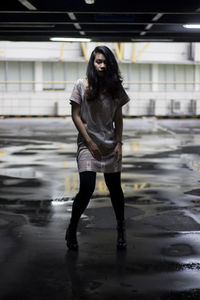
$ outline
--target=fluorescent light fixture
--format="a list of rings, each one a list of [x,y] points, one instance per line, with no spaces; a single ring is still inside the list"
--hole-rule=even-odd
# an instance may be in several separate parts
[[[29,2],[30,1],[24,0],[18,0],[20,3],[30,10],[36,10],[38,9]]]
[[[79,23],[73,23],[73,24],[76,29],[81,29],[81,25],[80,27]]]
[[[53,37],[49,39],[52,41],[65,42],[89,42],[92,40],[88,38],[73,38],[57,37]]]
[[[136,39],[132,38],[131,41],[137,42],[135,41],[140,42],[171,42],[174,40],[172,39],[155,39],[141,38],[142,39],[134,38]]]
[[[88,4],[94,4],[96,2],[93,0],[85,0],[85,3]]]
[[[157,21],[159,19],[163,16],[163,13],[160,13],[156,14],[156,16],[151,20],[153,21]]]
[[[68,13],[67,13],[70,19],[73,20],[77,20],[77,19],[74,13],[72,12]]]
[[[185,24],[187,25],[183,25],[183,27],[191,29],[199,29],[200,28],[200,24]]]
[[[149,24],[144,28],[147,30],[149,30],[153,25],[154,24]]]

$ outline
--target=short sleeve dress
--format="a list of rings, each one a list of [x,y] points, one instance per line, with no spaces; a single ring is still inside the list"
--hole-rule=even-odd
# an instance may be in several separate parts
[[[87,79],[78,79],[73,89],[70,99],[70,103],[74,102],[80,105],[80,113],[82,121],[86,129],[88,134],[92,139],[98,146],[102,154],[101,160],[96,160],[92,155],[88,149],[83,137],[79,132],[77,142],[78,147],[77,156],[78,171],[80,172],[89,171],[107,173],[121,172],[121,161],[117,163],[117,158],[114,152],[115,147],[117,143],[116,138],[114,124],[114,119],[116,111],[118,108],[124,105],[130,100],[123,87],[118,98],[113,100],[112,98],[106,95],[102,94],[96,100],[87,101],[85,97],[85,93],[87,86]]]

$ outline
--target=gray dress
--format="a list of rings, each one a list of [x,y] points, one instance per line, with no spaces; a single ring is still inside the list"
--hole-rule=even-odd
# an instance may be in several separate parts
[[[115,115],[117,109],[125,104],[130,100],[123,87],[118,98],[114,100],[112,98],[105,94],[100,95],[97,99],[89,101],[85,100],[85,92],[87,85],[87,79],[78,79],[73,89],[70,99],[70,103],[75,102],[80,105],[80,112],[82,121],[86,129],[88,134],[92,139],[98,146],[102,154],[100,161],[95,159],[90,152],[87,147],[83,137],[79,132],[77,141],[78,147],[77,156],[78,172],[90,171],[108,173],[121,172],[121,161],[117,163],[117,158],[114,152],[116,144],[115,130],[113,122]]]

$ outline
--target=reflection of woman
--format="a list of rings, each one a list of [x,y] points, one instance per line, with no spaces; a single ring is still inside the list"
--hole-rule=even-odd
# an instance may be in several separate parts
[[[69,249],[78,249],[78,244],[76,234],[77,226],[81,215],[85,210],[94,191],[96,179],[96,172],[103,172],[106,184],[110,193],[112,203],[117,221],[117,229],[118,233],[117,240],[117,248],[126,248],[124,213],[124,196],[121,187],[121,178],[122,138],[122,129],[123,125],[122,116],[122,106],[127,103],[129,99],[121,84],[122,82],[116,60],[111,50],[105,46],[98,46],[93,51],[90,58],[87,69],[87,78],[78,80],[75,85],[70,100],[72,107],[72,119],[78,131],[78,147],[77,160],[80,179],[80,184],[79,191],[74,200],[72,208],[72,214],[69,226],[66,233],[66,242]]]

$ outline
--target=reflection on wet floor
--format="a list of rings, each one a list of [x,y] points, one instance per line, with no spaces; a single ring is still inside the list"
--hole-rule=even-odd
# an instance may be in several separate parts
[[[157,120],[153,118],[146,119],[124,120],[124,133],[122,186],[126,199],[126,215],[128,248],[125,253],[116,252],[115,245],[116,241],[115,220],[108,193],[102,174],[97,175],[96,189],[88,208],[82,217],[79,226],[79,239],[80,249],[79,253],[66,252],[64,240],[64,233],[69,220],[73,198],[78,189],[78,176],[76,164],[76,131],[70,119],[34,120],[36,119],[18,120],[11,119],[0,120],[0,184],[1,188],[0,199],[0,236],[1,240],[0,259],[2,285],[0,292],[3,300],[12,299],[93,299],[115,299],[199,299],[200,295],[200,213],[200,190],[199,186],[200,158],[200,132],[198,120]]]

